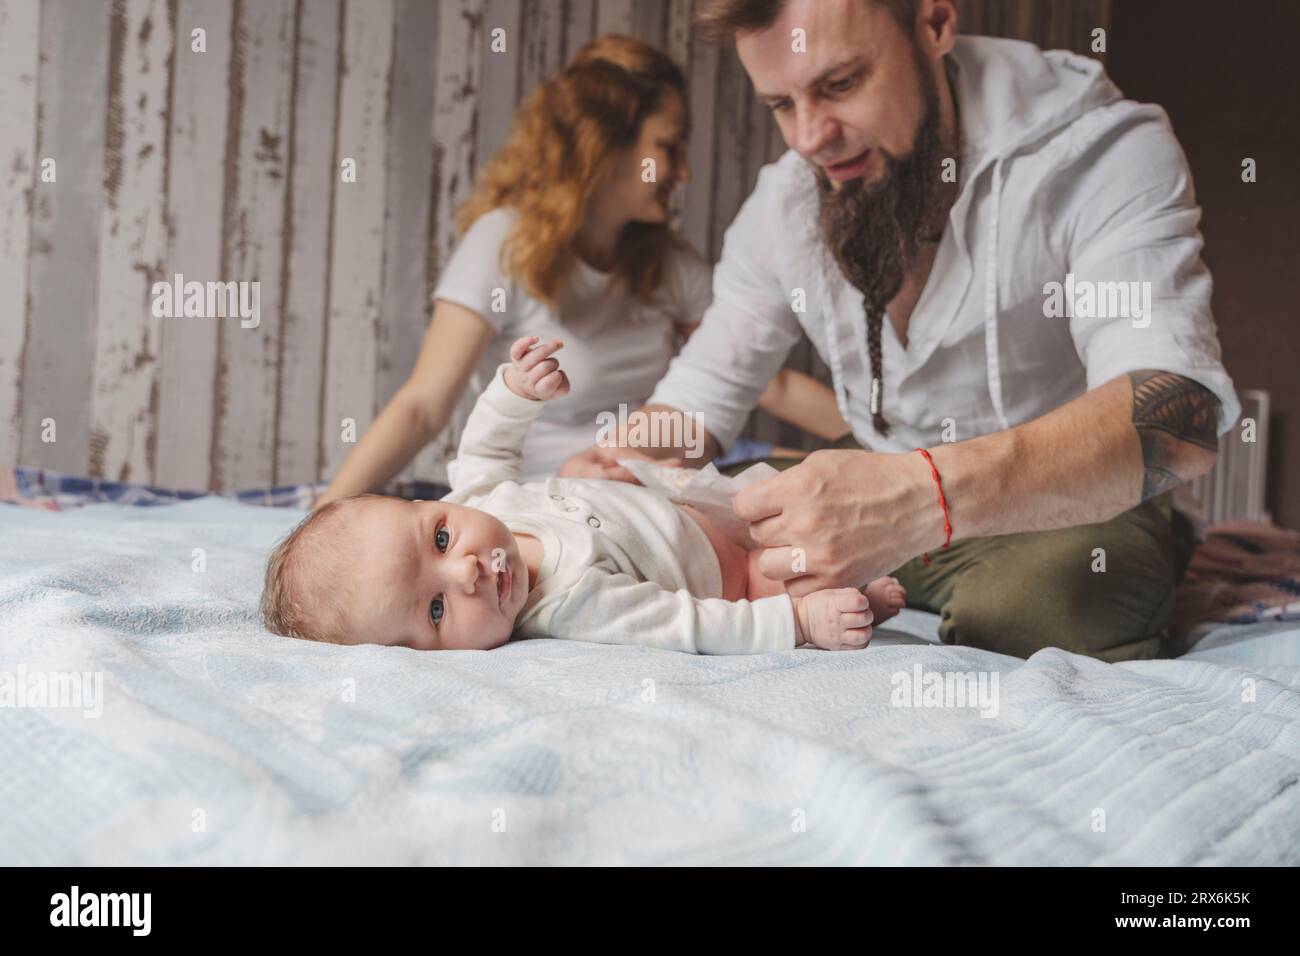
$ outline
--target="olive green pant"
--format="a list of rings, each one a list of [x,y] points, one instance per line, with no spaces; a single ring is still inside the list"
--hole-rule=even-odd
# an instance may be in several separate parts
[[[893,572],[907,590],[907,606],[940,614],[939,636],[944,643],[969,646],[1026,658],[1044,647],[1057,647],[1110,662],[1175,656],[1184,650],[1165,632],[1173,607],[1176,581],[1185,569],[1195,542],[1185,521],[1171,512],[1171,495],[1166,492],[1106,522],[1055,530],[956,540],[947,548],[930,552],[930,566],[919,556]],[[797,464],[795,459],[768,459],[768,464],[782,470]],[[861,448],[850,436],[834,444],[839,448]],[[723,469],[732,475],[754,463],[746,462]]]

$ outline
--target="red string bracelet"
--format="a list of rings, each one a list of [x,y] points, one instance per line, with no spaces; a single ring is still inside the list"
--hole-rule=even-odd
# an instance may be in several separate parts
[[[951,543],[952,531],[948,508],[942,486],[940,476],[929,452],[923,448],[916,449],[926,460],[929,464],[933,479],[938,489],[938,502],[943,512],[946,537],[943,548],[948,549]],[[931,565],[931,559],[928,553],[923,553],[923,561],[926,566]]]

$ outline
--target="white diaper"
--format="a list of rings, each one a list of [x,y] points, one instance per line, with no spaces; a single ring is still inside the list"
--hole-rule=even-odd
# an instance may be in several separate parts
[[[700,469],[666,467],[642,460],[622,459],[619,463],[629,470],[644,486],[675,502],[689,504],[717,521],[731,539],[746,549],[754,548],[748,532],[748,524],[735,516],[732,510],[732,500],[737,492],[756,482],[780,474],[774,467],[762,462],[756,463],[734,477],[724,475],[711,463]]]

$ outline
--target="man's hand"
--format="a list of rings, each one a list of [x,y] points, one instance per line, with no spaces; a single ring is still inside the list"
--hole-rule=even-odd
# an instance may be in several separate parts
[[[563,396],[569,392],[570,384],[565,373],[560,369],[559,362],[551,356],[564,346],[561,340],[538,345],[539,339],[535,335],[516,340],[510,349],[511,365],[505,372],[505,381],[510,390],[521,397],[537,401],[545,401]]]
[[[750,524],[750,535],[764,549],[759,558],[759,570],[770,579],[783,581],[790,596],[801,597],[823,589],[858,588],[895,569],[918,554],[944,543],[943,517],[928,466],[920,455],[888,454],[854,450],[820,450],[785,472],[743,489],[733,500],[733,512]]]
[[[557,477],[568,478],[591,478],[620,481],[636,484],[640,483],[629,470],[617,463],[619,459],[633,459],[670,467],[685,467],[685,461],[681,458],[658,459],[634,449],[609,446],[598,446],[576,454],[563,463]]]

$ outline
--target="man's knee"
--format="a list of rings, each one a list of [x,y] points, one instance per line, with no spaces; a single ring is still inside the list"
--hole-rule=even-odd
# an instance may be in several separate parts
[[[940,635],[944,641],[1024,657],[1050,646],[1108,661],[1143,659],[1161,656],[1163,630],[1172,610],[1174,587],[1173,556],[1154,541],[1101,535],[1049,533],[1031,538],[1017,536],[964,569],[941,613]]]

